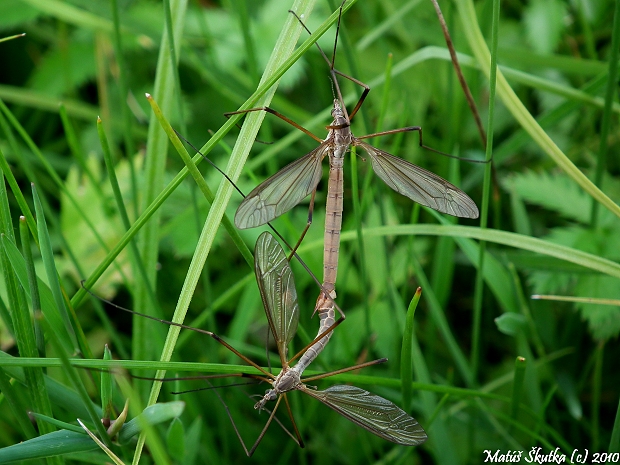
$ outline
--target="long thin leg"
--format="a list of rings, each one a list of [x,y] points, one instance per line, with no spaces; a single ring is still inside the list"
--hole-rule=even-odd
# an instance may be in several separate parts
[[[135,379],[163,382],[178,381],[199,380],[218,379],[224,378],[233,377],[249,378],[258,380],[262,382],[270,382],[271,380],[267,378],[260,376],[251,374],[241,373],[231,373],[227,374],[202,375],[192,376],[179,377],[167,378],[161,378],[145,377],[134,375],[130,376]]]
[[[486,148],[487,139],[483,124],[474,99],[463,75],[453,43],[446,23],[437,0],[431,0],[434,6],[438,17],[451,58],[452,63],[465,96],[476,123],[481,139],[482,145]]]
[[[237,436],[247,456],[250,457],[251,455],[246,446],[235,423],[229,408],[217,391],[214,392],[223,406]]]
[[[274,416],[273,419],[282,429],[285,433],[295,441],[301,448],[302,448],[306,447],[305,446],[302,440],[301,442],[301,437],[297,437],[292,433],[291,433],[277,416]],[[264,408],[268,413],[271,413],[270,409]],[[286,397],[285,400],[287,402]]]
[[[420,147],[424,147],[422,140],[422,128],[419,126],[410,126],[412,127],[407,127],[396,129],[389,130],[371,134],[358,137],[355,138],[360,139],[365,139],[387,135],[392,134],[404,132],[419,131]]]
[[[367,362],[350,367],[318,375],[307,378],[302,379],[302,384],[307,382],[321,379],[335,375],[363,368],[370,366],[387,362],[389,360],[386,358],[383,358]]]
[[[248,457],[252,456],[265,434],[272,421],[273,420],[278,407],[282,399],[282,395],[279,396],[275,406],[270,414],[269,418],[260,434],[256,441],[248,453]]]
[[[305,446],[304,443],[293,416],[292,412],[286,393],[282,394],[283,395],[289,417],[293,426],[294,432],[295,432],[296,440],[297,444],[302,448],[306,447]],[[290,436],[290,434],[287,429],[286,431]],[[276,420],[277,422],[277,418],[275,418]]]
[[[238,351],[216,334],[209,331],[162,319],[130,310],[116,304],[95,294],[85,287],[84,288],[88,293],[102,301],[120,310],[162,323],[194,331],[203,334],[205,334],[212,338],[232,352],[244,361],[258,370],[269,378],[275,379],[275,376],[267,371]],[[85,284],[82,281],[82,286]]]
[[[358,112],[370,90],[369,86],[353,77],[341,72],[334,68],[337,45],[340,29],[342,13],[342,9],[347,0],[344,0],[340,6],[340,13],[337,24],[337,29],[334,44],[332,58],[330,61],[318,43],[315,43],[321,55],[330,67],[330,74],[337,90],[338,97],[345,113],[346,118],[350,121],[355,115]],[[335,74],[347,79],[364,88],[364,90],[353,110],[350,115],[348,115],[337,81]],[[309,35],[313,35],[307,27],[298,15],[294,11],[290,10],[288,11],[294,15]]]
[[[267,424],[259,439],[249,452],[240,434],[232,416],[229,408],[217,391],[215,393],[225,409],[228,417],[239,440],[247,456],[250,457],[254,452],[266,430]],[[270,413],[270,419],[272,418],[285,432],[303,448],[304,446],[299,435],[296,425],[293,420],[295,433],[298,437],[293,436],[290,432],[275,415],[275,407],[273,411],[269,411],[269,409],[264,409]],[[288,408],[290,414],[290,406],[288,406],[288,402],[285,398]],[[291,421],[292,419],[292,413],[291,415]]]
[[[364,88],[364,90],[357,103],[350,115],[346,115],[348,120],[351,121],[362,105],[371,88],[360,81],[337,70],[334,67],[337,44],[341,25],[342,9],[347,0],[343,0],[340,6],[340,12],[337,25],[337,29],[330,68],[330,73],[336,85],[337,91],[341,102],[344,108],[344,103],[336,78],[335,73],[355,83]],[[346,108],[344,113],[346,114]]]
[[[475,163],[488,163],[484,160],[477,160],[455,156],[438,150],[431,147],[425,145],[423,142],[422,128],[419,126],[411,126],[402,128],[389,130],[371,134],[358,137],[355,137],[355,139],[360,140],[366,139],[404,132],[411,132],[416,131],[419,135],[419,146],[425,149],[442,155],[451,158],[459,160],[469,161]]]
[[[308,130],[292,120],[278,112],[274,110],[269,107],[261,107],[259,108],[254,108],[250,109],[224,113],[224,115],[228,118],[233,115],[238,114],[243,114],[251,112],[260,111],[264,111],[274,115],[279,118],[296,128],[300,130],[321,144],[324,141],[318,137]]]
[[[339,13],[336,32],[336,36],[335,37],[333,50],[331,63],[330,65],[330,69],[334,69],[335,58],[337,47],[337,43],[339,35],[341,24],[342,13],[343,7],[347,0],[343,0],[339,8]]]
[[[364,88],[364,89],[356,105],[352,111],[349,116],[349,121],[353,119],[353,118],[361,107],[370,91],[370,87],[364,83],[360,81],[337,70],[332,70],[337,74],[343,77],[343,78],[347,79]]]
[[[304,354],[307,350],[325,337],[332,332],[339,325],[346,319],[344,315],[339,308],[342,316],[332,325],[325,331],[321,333],[312,341],[292,357],[288,362],[289,364]]]
[[[289,255],[288,259],[289,263],[295,254],[296,256],[296,252],[303,240],[312,223],[314,206],[315,202],[316,188],[312,193],[310,202],[309,206],[307,223],[300,237]]]
[[[175,395],[180,395],[197,392],[209,390],[214,390],[233,387],[245,386],[252,385],[256,385],[256,383],[249,382],[247,383],[234,383],[226,385],[220,386],[215,387],[215,386],[189,389],[181,391],[170,391],[170,394]],[[197,376],[196,380],[202,380],[203,378]],[[173,379],[167,379],[171,381]]]

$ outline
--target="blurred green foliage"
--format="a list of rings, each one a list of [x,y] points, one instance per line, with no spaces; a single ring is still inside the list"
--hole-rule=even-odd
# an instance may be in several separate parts
[[[620,300],[620,223],[616,212],[600,203],[593,221],[594,200],[516,120],[514,103],[498,99],[492,124],[494,161],[488,224],[491,230],[515,232],[508,248],[473,221],[458,221],[470,227],[448,234],[415,235],[400,229],[413,222],[439,224],[438,217],[392,192],[376,178],[360,152],[357,175],[345,166],[345,210],[337,298],[348,317],[311,369],[326,372],[375,358],[389,357],[390,363],[337,377],[390,399],[416,417],[430,437],[425,445],[412,449],[384,442],[302,394],[292,393],[292,410],[306,447],[301,450],[276,423],[271,425],[252,460],[274,463],[481,463],[484,450],[552,450],[619,451],[620,426],[615,424],[620,392],[616,371],[620,311],[616,305],[529,300],[532,293]],[[101,358],[106,343],[116,357],[144,364],[134,375],[153,376],[165,342],[165,325],[135,318],[80,293],[80,280],[89,279],[127,232],[104,163],[97,123],[98,115],[109,144],[119,187],[132,226],[185,166],[155,120],[144,93],[149,91],[161,105],[166,119],[198,148],[227,122],[222,113],[238,109],[255,90],[294,2],[272,0],[215,0],[170,1],[178,69],[167,54],[165,4],[150,0],[6,0],[0,2],[0,38],[25,32],[27,36],[0,42],[0,150],[7,187],[0,192],[0,217],[3,237],[0,312],[0,445],[3,449],[37,435],[26,413],[51,399],[49,416],[74,425],[89,414],[58,359],[60,346],[73,358]],[[568,159],[591,180],[599,163],[605,169],[600,188],[616,203],[620,200],[617,86],[606,94],[618,2],[607,0],[500,2],[498,63],[521,102]],[[412,125],[423,126],[425,144],[437,150],[479,161],[484,159],[484,147],[456,78],[432,3],[419,0],[359,0],[342,18],[335,68],[373,87],[351,129],[357,135]],[[190,176],[175,189],[99,278],[92,291],[125,307],[169,319],[181,298],[192,298],[185,323],[213,331],[265,367],[266,322],[252,270],[223,227],[217,233],[195,291],[184,290],[202,229],[211,207]],[[258,436],[268,415],[254,411],[252,398],[267,387],[248,385],[176,395],[170,392],[206,387],[201,380],[165,383],[159,401],[181,400],[187,403],[179,419],[168,421],[180,405],[162,403],[163,418],[153,421],[142,462],[235,463],[245,457],[228,417],[229,412],[248,446]],[[333,96],[325,62],[314,46],[285,73],[270,106],[323,138]],[[316,147],[314,140],[269,114],[257,138],[274,144],[255,143],[237,186],[246,193],[281,167]],[[417,134],[375,138],[372,144],[433,171],[460,186],[481,206],[484,164],[457,161],[420,149]],[[468,38],[467,0],[441,4],[483,123],[487,126],[489,87]],[[204,335],[183,331],[171,357],[181,377],[194,368],[209,374],[235,372],[240,360]],[[15,330],[16,308],[53,315],[61,305],[52,298],[52,275],[57,272],[70,316],[69,336],[57,347],[43,325],[47,344],[30,347]],[[402,406],[400,358],[408,304],[420,284],[423,288],[412,340],[413,394],[411,405]],[[319,289],[304,269],[293,261],[301,312],[299,336],[288,353],[294,353],[312,340],[318,319],[309,319]],[[305,263],[320,278],[326,186],[319,184],[313,223],[299,251]],[[34,205],[30,183],[35,183],[48,228],[54,263],[43,264],[39,244],[47,231],[28,222]],[[95,445],[78,437],[54,463],[105,463],[104,452],[82,452]],[[307,221],[306,201],[273,223],[294,244]],[[146,404],[150,381],[133,380],[134,391],[117,391],[112,398],[118,411],[131,396],[132,419]],[[471,237],[487,239],[481,321],[472,318],[479,245]],[[240,130],[232,128],[207,156],[224,170]],[[337,7],[336,0],[317,0],[305,24],[314,32]],[[474,2],[480,29],[490,45],[492,0]],[[77,376],[98,405],[98,371],[77,370]],[[226,180],[204,161],[199,167],[213,192]],[[595,270],[590,260],[571,258],[571,251],[611,261],[607,275]],[[516,356],[526,357],[525,376],[521,390],[512,387]],[[23,271],[32,263],[43,299],[39,306]],[[112,449],[129,464],[136,441],[128,438]],[[349,107],[359,98],[361,87],[340,78]],[[549,253],[530,253],[522,238],[542,238]],[[352,176],[359,176],[360,211],[354,215]],[[331,57],[335,27],[317,41]],[[601,123],[606,101],[612,127],[601,142]],[[261,230],[239,232],[251,251]],[[230,219],[242,197],[235,194],[225,211]],[[29,259],[19,239],[27,236],[34,258]],[[475,332],[481,335],[478,357],[471,351]],[[86,366],[107,369],[109,361],[90,362]],[[54,428],[38,419],[41,433]],[[43,361],[28,359],[37,349]],[[50,448],[63,442],[52,435]],[[145,426],[134,421],[132,434]],[[319,389],[337,381],[318,381]],[[283,408],[280,421],[290,428]],[[42,331],[35,323],[24,331]]]

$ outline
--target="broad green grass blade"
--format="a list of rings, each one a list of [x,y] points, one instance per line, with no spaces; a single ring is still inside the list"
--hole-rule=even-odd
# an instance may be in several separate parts
[[[18,384],[17,386],[11,384],[9,377],[4,370],[0,369],[0,390],[2,393],[3,399],[3,403],[8,403],[12,413],[15,418],[24,437],[27,439],[33,438],[37,436],[37,432],[27,414],[27,407],[18,394],[17,390],[21,388]]]
[[[97,449],[96,445],[86,434],[65,430],[61,430],[46,434],[38,437],[15,445],[0,449],[0,462],[5,463],[21,460],[38,459],[42,459],[68,453],[72,453]]]
[[[149,102],[155,115],[188,169],[194,180],[209,203],[213,203],[215,197],[206,182],[175,132],[163,115],[157,103],[151,96],[146,96]],[[228,233],[250,267],[253,267],[253,257],[251,252],[240,236],[237,230],[227,215],[223,215],[222,222]]]
[[[160,45],[153,93],[166,112],[174,105],[174,76],[177,64],[171,61],[172,43],[179,43],[183,30],[187,4],[187,0],[176,0],[170,6],[173,16],[174,39],[172,42],[168,33],[164,34]],[[160,244],[159,240],[161,209],[153,211],[152,219],[144,225],[139,237],[139,250],[147,273],[145,282],[136,282],[134,305],[143,310],[146,314],[161,317],[161,310],[156,306],[152,307],[149,289],[156,289],[156,275]],[[157,122],[155,116],[150,117],[147,141],[146,161],[143,174],[144,178],[142,190],[142,208],[146,209],[160,193],[164,184],[164,174],[167,157],[168,141],[165,133]],[[160,333],[148,334],[144,318],[133,316],[132,357],[140,359],[157,357],[157,352],[162,343]],[[139,459],[140,446],[133,460]]]
[[[591,269],[611,276],[620,278],[620,265],[612,261],[589,253],[536,238],[524,236],[506,231],[492,230],[482,230],[472,227],[455,225],[451,226],[424,224],[426,225],[409,225],[387,226],[363,230],[366,236],[399,235],[426,235],[449,236],[476,239],[526,250],[553,257]],[[348,231],[342,234],[342,241],[352,240],[354,232]],[[310,244],[304,246],[300,249],[310,248]]]
[[[36,224],[34,217],[23,195],[1,149],[0,152],[0,168],[3,172],[6,179],[21,209],[22,215],[25,215],[30,229],[35,239],[35,242],[38,243]],[[0,117],[0,121],[4,122],[4,119]]]
[[[100,117],[97,120],[97,129],[103,152],[108,175],[108,179],[112,188],[117,208],[126,231],[131,227],[129,218],[115,172],[109,146]],[[158,308],[159,304],[155,295],[153,287],[152,287],[139,252],[135,239],[129,242],[133,268],[140,275],[145,291],[150,303],[154,308]],[[133,166],[131,159],[128,165]],[[162,313],[158,310],[157,314]]]
[[[14,246],[15,237],[12,226],[6,188],[3,177],[0,184],[0,226],[2,230],[3,247],[0,253],[4,279],[7,290],[11,312],[11,322],[19,353],[21,357],[39,357],[34,327],[29,308],[27,304],[24,289],[20,284],[8,258],[5,244],[10,243]],[[51,416],[51,405],[46,392],[42,369],[26,369],[25,375],[26,390],[34,408],[41,413]],[[51,432],[53,428],[44,423],[39,423],[39,430],[43,433]]]
[[[41,311],[41,302],[38,282],[38,278],[36,274],[34,262],[32,254],[29,231],[25,217],[20,216],[19,221],[19,227],[21,243],[25,261],[28,279],[28,284],[27,288],[22,281],[22,287],[29,290],[30,298],[30,306],[33,316]],[[46,352],[44,335],[40,326],[35,319],[34,327],[37,349],[39,356],[45,357]],[[3,239],[4,243],[13,245],[12,241]],[[15,263],[10,258],[15,270]]]
[[[69,337],[69,340],[76,352],[78,349],[78,345],[73,327],[70,320],[63,296],[59,279],[58,272],[55,266],[53,252],[42,206],[38,196],[36,188],[32,184],[32,190],[35,201],[35,209],[37,216],[37,223],[38,233],[41,243],[41,253],[45,268],[48,281],[50,285],[56,308],[56,311],[60,316],[64,324],[66,333]]]
[[[60,337],[66,350],[73,351],[74,347],[71,343],[71,339],[63,320],[56,308],[52,293],[45,283],[39,281],[35,287],[36,291],[41,290],[42,299],[37,307],[37,301],[38,295],[33,294],[33,286],[30,285],[30,276],[27,263],[16,246],[7,236],[2,238],[2,244],[16,278],[21,286],[25,291],[27,299],[35,311],[42,311],[48,320],[52,328]]]
[[[113,406],[114,380],[112,374],[106,370],[101,373],[101,406],[103,413],[102,418],[108,420],[112,419]],[[104,357],[103,359],[107,361],[112,360],[112,354],[107,345],[104,347]]]

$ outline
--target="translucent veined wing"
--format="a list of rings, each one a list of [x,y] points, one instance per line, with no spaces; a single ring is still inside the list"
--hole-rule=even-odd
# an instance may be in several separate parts
[[[253,228],[267,223],[291,209],[309,194],[314,191],[322,175],[322,168],[321,163],[330,146],[324,143],[301,158],[289,164],[255,188],[243,201],[238,208],[235,215],[235,225],[240,229]]]
[[[388,186],[397,192],[423,205],[443,213],[458,217],[469,218],[478,218],[479,211],[474,201],[461,190],[442,178],[431,172],[376,148],[364,142],[358,140],[354,144],[361,146],[370,156],[374,171]]]
[[[299,311],[293,274],[286,256],[281,246],[269,232],[263,232],[259,237],[255,247],[255,272],[261,296],[271,331],[276,341],[279,354],[284,367],[287,360],[287,346],[296,333],[299,317]]]
[[[354,386],[336,385],[322,391],[315,391],[306,387],[303,391],[322,402],[351,421],[380,437],[398,444],[414,446],[423,443],[428,439],[426,433],[416,420],[394,404],[386,399]]]

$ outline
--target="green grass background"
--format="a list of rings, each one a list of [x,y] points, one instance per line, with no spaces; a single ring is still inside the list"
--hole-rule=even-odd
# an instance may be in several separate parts
[[[21,0],[0,3],[0,38],[25,32],[27,36],[0,42],[0,168],[5,175],[0,192],[1,257],[0,327],[0,463],[34,458],[51,463],[104,463],[110,460],[84,433],[57,433],[82,419],[91,431],[102,434],[101,411],[114,405],[113,419],[130,397],[130,413],[118,438],[105,440],[125,463],[233,463],[246,459],[218,393],[248,446],[258,435],[268,415],[254,411],[252,395],[261,394],[267,386],[244,386],[174,395],[170,392],[206,387],[201,380],[164,383],[108,376],[110,366],[123,366],[142,377],[251,372],[240,360],[207,336],[129,315],[93,299],[79,286],[82,279],[98,295],[134,310],[213,331],[265,367],[266,323],[251,265],[251,250],[261,230],[235,231],[230,221],[241,198],[216,170],[174,141],[168,123],[204,152],[247,192],[283,166],[317,146],[309,137],[274,117],[252,112],[240,130],[222,113],[267,104],[324,138],[333,96],[326,65],[311,42],[315,39],[332,55],[336,0],[102,1]],[[335,67],[373,87],[351,130],[358,135],[410,125],[423,126],[425,144],[444,152],[480,161],[492,155],[494,165],[456,161],[419,148],[415,133],[375,139],[372,144],[438,173],[466,191],[480,207],[483,221],[455,220],[418,207],[389,189],[373,174],[363,152],[346,160],[345,206],[337,301],[348,317],[309,372],[328,371],[384,356],[389,363],[316,383],[319,388],[348,382],[388,398],[412,414],[428,432],[429,442],[415,449],[397,446],[373,436],[300,392],[288,396],[306,447],[301,450],[278,425],[271,425],[252,461],[276,463],[482,463],[486,450],[502,453],[541,447],[543,452],[620,452],[618,359],[620,253],[617,72],[619,26],[617,1],[442,1],[443,11],[488,136],[483,142],[456,78],[436,15],[428,0],[360,0],[346,4]],[[301,312],[300,329],[290,354],[311,341],[319,320],[310,318],[319,288],[301,266],[293,262]],[[319,184],[313,224],[299,251],[305,263],[321,277],[325,184]],[[294,244],[307,221],[305,202],[273,223]],[[532,293],[610,299],[612,304],[531,300]],[[361,95],[359,86],[339,80],[349,107]],[[303,13],[313,38],[302,31],[287,9]],[[491,57],[500,65],[496,86],[490,86]],[[419,305],[411,304],[418,286],[423,287]]]

